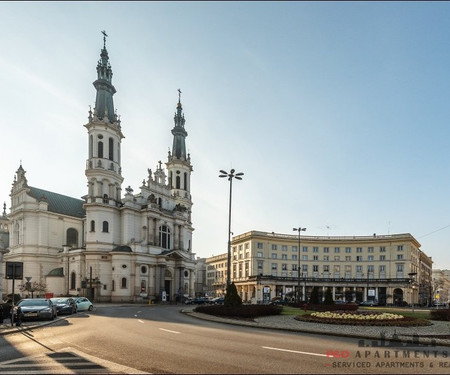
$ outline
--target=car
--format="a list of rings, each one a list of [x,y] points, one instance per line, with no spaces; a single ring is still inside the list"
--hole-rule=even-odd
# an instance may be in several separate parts
[[[197,297],[199,298],[190,299],[192,300],[188,300],[184,303],[189,304],[194,304],[199,305],[208,303],[208,299],[205,297]]]
[[[20,300],[16,306],[14,306],[14,320],[18,320],[18,311],[20,308],[20,316],[21,320],[33,319],[40,320],[53,320],[57,315],[57,308],[50,299],[40,298],[33,299],[26,299]]]
[[[75,299],[75,302],[77,307],[77,311],[91,311],[95,308],[94,307],[92,303],[88,298],[84,297],[79,297]]]
[[[271,305],[288,305],[289,303],[290,302],[286,299],[283,299],[279,297],[275,297],[268,303]]]
[[[360,301],[359,306],[378,306],[378,301],[376,300],[368,300],[366,301],[361,302]]]
[[[57,298],[50,298],[50,299],[56,306],[58,315],[59,314],[73,314],[77,312],[77,304],[76,304],[74,299],[70,297],[61,297]]]
[[[212,299],[208,302],[211,304],[215,305],[224,304],[224,297],[216,297]]]

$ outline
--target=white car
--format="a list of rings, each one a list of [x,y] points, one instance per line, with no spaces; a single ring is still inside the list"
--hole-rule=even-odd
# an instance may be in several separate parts
[[[90,300],[88,298],[84,297],[79,297],[75,299],[75,302],[77,306],[77,311],[87,311],[85,310],[91,311],[95,308],[94,307]]]

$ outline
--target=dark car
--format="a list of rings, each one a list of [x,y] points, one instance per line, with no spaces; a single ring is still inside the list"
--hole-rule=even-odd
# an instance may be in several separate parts
[[[50,299],[40,298],[34,299],[24,299],[18,302],[18,303],[14,308],[14,320],[17,321],[17,312],[20,306],[21,320],[33,319],[40,320],[53,320],[57,315],[57,311],[56,307]]]
[[[76,304],[74,299],[70,297],[62,297],[58,298],[53,298],[49,299],[54,303],[52,304],[56,305],[58,315],[59,314],[73,314],[77,312],[77,304]]]
[[[361,302],[360,301],[359,306],[378,306],[378,301],[376,300],[368,300],[366,301]]]
[[[289,301],[285,299],[281,299],[280,297],[274,297],[270,303],[269,301],[269,304],[274,305],[288,305],[289,303]]]
[[[208,302],[211,304],[215,305],[219,305],[224,304],[224,297],[216,297],[212,299]]]
[[[188,304],[194,304],[199,305],[208,303],[208,301],[206,297],[197,297],[199,298],[195,298],[187,303]]]

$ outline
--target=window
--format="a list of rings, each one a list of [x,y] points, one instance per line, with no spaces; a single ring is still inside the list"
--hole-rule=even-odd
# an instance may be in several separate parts
[[[357,253],[361,253],[362,252],[362,248],[361,247],[357,247],[356,251]]]
[[[351,261],[351,256],[345,256],[345,261]]]
[[[109,223],[107,221],[103,221],[102,226],[102,232],[109,232]]]
[[[292,260],[296,261],[298,258],[296,254],[293,254],[292,256]]]
[[[380,265],[379,268],[380,273],[381,272],[385,272],[385,265]]]
[[[346,251],[345,249],[346,253],[351,253],[351,247],[346,247]]]
[[[356,272],[362,272],[362,266],[356,266]]]
[[[170,229],[168,226],[164,225],[163,225],[159,227],[160,242],[160,246],[165,249],[170,249],[171,244],[171,240]]]
[[[374,252],[374,248],[372,247],[368,247],[368,251],[369,253],[373,253]]]
[[[385,246],[381,246],[380,248],[380,252],[385,252],[386,250]]]
[[[109,160],[113,161],[111,160],[113,160],[114,150],[113,143],[113,139],[111,138],[109,138],[109,150],[108,148]]]
[[[282,254],[282,258],[283,260],[287,260],[287,254]]]
[[[277,259],[277,254],[276,253],[272,253],[272,259]]]
[[[263,243],[259,242],[257,244],[257,248],[259,249],[263,249]]]
[[[302,260],[308,260],[308,255],[302,255]]]
[[[282,245],[282,251],[287,251],[287,245]]]
[[[313,253],[318,253],[319,252],[319,248],[317,247],[313,247]]]
[[[176,189],[180,189],[181,183],[180,176],[177,175],[176,178]]]
[[[146,274],[147,272],[147,267],[145,266],[141,266],[141,272],[142,274]]]
[[[98,158],[103,158],[103,142],[99,141],[101,142],[98,142]]]
[[[323,259],[325,261],[329,261],[329,256],[324,256]]]
[[[302,249],[303,252],[308,252],[308,247],[307,246],[303,246]]]
[[[313,258],[313,260],[318,260],[318,255],[314,255]]]
[[[380,261],[384,261],[386,257],[385,255],[380,255]]]
[[[277,263],[272,263],[271,266],[272,271],[273,270],[277,270]]]
[[[249,243],[245,243],[245,249],[249,249]]]
[[[262,258],[263,257],[263,253],[259,251],[258,250],[257,255],[258,258]]]
[[[287,264],[283,263],[282,265],[282,269],[283,271],[287,271],[288,267],[287,269]]]
[[[293,252],[297,252],[298,251],[298,247],[296,246],[292,246],[292,250]]]
[[[403,272],[403,264],[399,264],[396,266],[397,272]]]
[[[324,253],[329,253],[329,248],[328,247],[324,247]]]
[[[398,251],[403,251],[403,245],[398,245],[397,248]]]
[[[91,232],[95,232],[95,221],[93,220],[91,220],[90,225],[90,230]]]
[[[334,256],[334,261],[340,261],[340,256]]]
[[[75,288],[76,290],[76,276],[75,272],[72,272],[71,275],[70,289],[74,290]]]
[[[258,263],[258,269],[261,270],[263,269],[263,261],[258,261],[257,265]]]
[[[73,247],[77,247],[78,245],[78,232],[77,230],[73,228],[68,228],[66,234],[66,244],[69,246]]]
[[[368,265],[368,272],[373,272],[374,270],[374,266],[372,265]]]
[[[187,188],[187,174],[185,171],[184,176],[184,190],[187,190],[188,186]]]
[[[109,202],[109,199],[107,194],[104,194],[103,197],[103,203],[106,204]]]
[[[402,260],[403,258],[403,254],[397,254],[397,260]]]
[[[334,252],[336,253],[340,253],[340,248],[339,247],[335,247]]]
[[[127,287],[127,280],[124,276],[121,280],[121,287],[122,289],[126,289]]]
[[[318,272],[319,270],[319,266],[317,265],[313,265],[313,272]]]
[[[297,271],[298,270],[297,265],[298,264],[292,264],[291,267],[292,271]]]
[[[323,268],[324,273],[325,272],[329,272],[329,265],[324,265]]]
[[[363,256],[357,256],[356,258],[356,262],[357,260],[358,262],[363,260],[362,257]]]
[[[373,255],[369,255],[371,256],[368,256],[368,261],[373,261],[374,260],[374,256]]]

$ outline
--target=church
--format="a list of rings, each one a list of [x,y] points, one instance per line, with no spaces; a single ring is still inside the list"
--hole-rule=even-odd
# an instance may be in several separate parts
[[[142,185],[136,192],[129,186],[122,190],[123,176],[121,162],[122,140],[124,136],[120,118],[115,111],[113,97],[116,91],[112,81],[113,75],[106,46],[106,33],[97,66],[97,78],[93,83],[96,91],[95,106],[88,113],[88,121],[85,125],[88,155],[85,168],[87,190],[80,200],[32,186],[27,179],[25,170],[21,163],[15,174],[10,196],[11,202],[10,212],[7,216],[4,208],[2,219],[2,228],[8,228],[9,246],[1,252],[3,256],[2,273],[6,262],[23,262],[23,280],[15,280],[15,293],[23,295],[76,295],[85,296],[97,302],[156,301],[173,301],[194,295],[195,273],[195,255],[192,250],[192,200],[190,189],[192,168],[190,155],[186,153],[186,139],[185,120],[179,91],[172,131],[173,144],[165,165],[160,161],[154,171],[147,169]],[[3,280],[2,295],[12,294],[12,280]],[[28,288],[23,287],[29,281]]]

